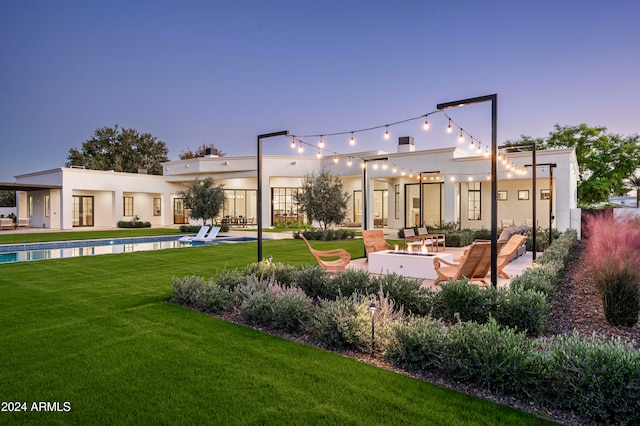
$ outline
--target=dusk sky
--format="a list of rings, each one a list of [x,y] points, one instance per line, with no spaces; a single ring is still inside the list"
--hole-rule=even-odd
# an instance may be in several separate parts
[[[80,148],[98,127],[118,125],[150,133],[167,144],[171,161],[177,159],[181,151],[211,143],[229,155],[255,155],[257,134],[286,130],[297,135],[348,132],[412,118],[433,111],[438,103],[498,93],[498,142],[523,136],[546,137],[555,124],[605,126],[611,132],[627,136],[640,132],[640,2],[635,0],[607,1],[348,1],[113,1],[0,1],[0,182],[13,182],[13,176],[61,167],[66,161],[69,148]],[[395,152],[398,136],[414,136],[417,150],[456,146],[456,136],[445,133],[447,120],[439,114],[430,117],[431,129],[424,132],[421,119],[390,128],[390,141],[383,140],[384,129],[356,134],[357,146],[349,147],[349,135],[324,138],[328,149],[341,153],[378,149]],[[490,142],[490,104],[480,104],[446,111],[466,131],[485,143]],[[264,143],[264,154],[291,153],[288,138],[273,138]]]

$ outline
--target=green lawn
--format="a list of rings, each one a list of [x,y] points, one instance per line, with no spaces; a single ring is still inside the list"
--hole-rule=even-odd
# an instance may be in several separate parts
[[[0,360],[2,401],[27,401],[29,408],[34,401],[70,402],[71,412],[0,412],[0,424],[377,424],[541,424],[533,416],[366,365],[354,360],[257,332],[165,302],[172,292],[171,277],[193,274],[211,276],[218,270],[243,266],[256,259],[256,243],[238,244],[52,260],[0,265]],[[263,253],[275,260],[297,264],[312,263],[314,259],[300,240],[264,241]],[[356,256],[362,256],[362,243],[358,240],[346,242],[315,242],[320,248],[345,246]]]

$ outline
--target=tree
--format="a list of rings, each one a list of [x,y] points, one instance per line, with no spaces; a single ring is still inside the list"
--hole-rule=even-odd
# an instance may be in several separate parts
[[[117,124],[113,127],[104,127],[96,129],[92,137],[84,142],[80,151],[74,148],[70,148],[66,166],[80,166],[95,170],[113,170],[117,172],[137,173],[139,169],[145,169],[149,174],[162,175],[162,162],[168,161],[168,149],[165,143],[148,133],[141,134],[136,130],[132,128],[127,129],[121,128]]]
[[[214,183],[213,179],[206,177],[203,181],[195,180],[193,184],[188,187],[185,191],[179,191],[178,195],[183,198],[185,207],[191,210],[190,217],[196,220],[203,219],[205,226],[210,218],[213,225],[214,219],[219,213],[223,206],[224,200],[224,196],[223,185]]]
[[[0,207],[15,207],[16,205],[16,195],[15,191],[1,190],[0,191]]]
[[[331,172],[323,168],[317,175],[313,172],[304,176],[301,189],[296,196],[296,201],[299,205],[301,210],[306,213],[310,221],[317,221],[320,225],[323,234],[324,236],[330,224],[337,224],[345,219],[347,211],[347,207],[350,197],[346,191],[343,191],[343,183],[339,177],[331,174]]]
[[[226,155],[226,153],[220,150],[213,145],[215,144],[203,144],[194,151],[187,147],[187,150],[180,153],[179,158],[181,160],[200,157],[204,157],[208,148],[210,151],[210,155],[215,155],[221,157]]]
[[[629,177],[627,181],[629,190],[635,190],[636,192],[636,208],[640,208],[640,175],[635,174],[630,177]]]
[[[561,126],[556,124],[553,131],[545,138],[534,139],[522,135],[522,140],[527,142],[536,141],[538,149],[567,148],[575,148],[579,167],[578,196],[581,203],[585,204],[604,202],[612,195],[620,194],[625,192],[625,182],[640,166],[640,136],[636,135],[625,137],[615,134],[607,133],[606,127],[590,127],[585,124],[574,126]]]

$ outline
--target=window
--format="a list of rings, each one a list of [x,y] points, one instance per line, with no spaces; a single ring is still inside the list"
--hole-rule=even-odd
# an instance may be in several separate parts
[[[133,211],[134,213],[133,197],[130,197],[126,196],[124,197],[123,198],[123,216],[132,216],[134,215]]]
[[[481,220],[481,182],[470,182],[468,185],[468,220]]]
[[[154,198],[153,201],[153,215],[156,216],[161,216],[161,198]]]
[[[28,217],[32,217],[33,215],[33,197],[29,195],[28,200],[27,213]]]
[[[49,217],[50,215],[50,194],[45,194],[44,199],[44,215],[45,217]]]
[[[284,187],[274,187],[272,190],[272,223],[285,222],[297,222],[304,223],[305,219],[305,215],[298,210],[298,203],[295,201],[300,188]]]

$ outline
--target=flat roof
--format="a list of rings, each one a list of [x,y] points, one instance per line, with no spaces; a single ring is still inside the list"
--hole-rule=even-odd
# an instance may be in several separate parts
[[[48,185],[34,184],[14,183],[0,182],[0,190],[17,191],[31,191],[47,189],[60,189],[63,187],[56,185]]]

